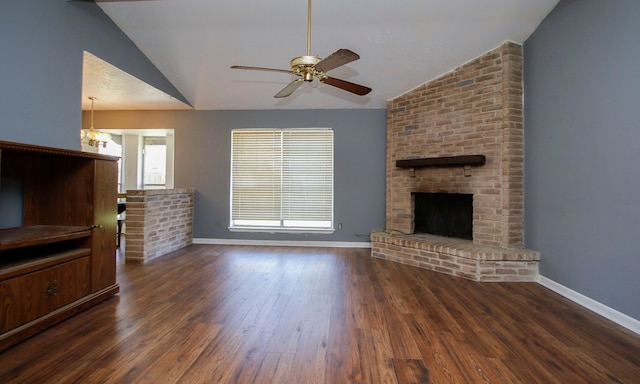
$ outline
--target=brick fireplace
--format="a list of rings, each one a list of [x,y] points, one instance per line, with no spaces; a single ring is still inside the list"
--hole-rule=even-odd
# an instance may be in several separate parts
[[[535,281],[537,276],[539,253],[523,249],[523,127],[522,50],[520,45],[508,42],[457,69],[388,102],[387,111],[387,151],[386,230],[371,232],[372,256],[480,281]],[[472,240],[414,233],[414,197],[416,193],[472,194]],[[459,164],[423,164],[417,159],[463,159]],[[483,156],[483,163],[465,163],[466,158]]]

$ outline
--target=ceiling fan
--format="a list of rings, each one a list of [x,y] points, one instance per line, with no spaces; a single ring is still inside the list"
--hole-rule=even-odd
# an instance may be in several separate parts
[[[343,80],[328,76],[326,72],[351,62],[360,59],[359,55],[347,49],[339,49],[324,59],[311,55],[311,0],[308,0],[307,52],[306,55],[293,58],[290,62],[290,70],[280,69],[233,65],[231,69],[255,70],[287,73],[300,77],[294,80],[274,96],[276,98],[283,98],[290,95],[305,82],[312,82],[315,77],[321,82],[361,96],[368,94],[371,90],[371,88]]]

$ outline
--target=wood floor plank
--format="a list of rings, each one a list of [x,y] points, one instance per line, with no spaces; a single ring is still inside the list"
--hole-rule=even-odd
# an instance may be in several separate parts
[[[256,308],[250,307],[241,306],[235,309],[234,316],[229,318],[229,322],[221,325],[220,331],[204,349],[200,355],[187,367],[183,367],[185,372],[180,379],[183,382],[194,383],[230,383],[235,382],[231,376],[235,371],[235,365],[240,364],[243,358],[242,353],[244,344],[243,331],[250,322],[250,312]]]
[[[362,383],[363,369],[360,363],[360,357],[357,345],[357,329],[352,309],[348,306],[333,306],[331,311],[330,328],[330,338],[328,342],[326,374],[325,379],[325,383],[329,384],[334,383]]]
[[[423,360],[429,372],[430,383],[455,383],[460,382],[456,379],[462,376],[460,370],[455,362],[454,357],[443,343],[440,335],[446,331],[438,331],[438,329],[429,323],[428,320],[415,313],[409,323],[411,332],[418,347]]]
[[[312,294],[308,305],[297,346],[295,352],[295,360],[292,368],[295,375],[300,382],[304,382],[325,383],[327,350],[328,345],[331,314],[331,299],[330,295],[326,295]]]
[[[447,332],[443,332],[440,337],[451,356],[463,378],[462,382],[473,383],[517,383],[520,381],[508,370],[498,370],[493,358],[487,358],[473,343],[466,334]]]
[[[386,330],[375,329],[359,329],[357,337],[360,360],[360,364],[362,367],[363,378],[362,382],[369,383],[378,383],[391,384],[398,383],[398,380],[395,368],[393,364],[393,354],[388,336]]]
[[[428,383],[433,382],[430,378],[429,370],[425,365],[423,361],[418,359],[394,359],[393,362],[394,367],[397,374],[397,381],[400,383]]]
[[[279,354],[279,359],[275,367],[272,379],[269,383],[273,383],[294,384],[300,383],[294,373],[292,367],[295,360],[295,356],[291,354],[283,354]]]
[[[385,318],[385,329],[387,329],[390,335],[390,340],[394,358],[403,359],[420,359],[422,355],[420,350],[418,347],[411,331],[411,327],[410,323],[412,320],[410,314],[396,312],[393,307],[388,307],[383,310]]]
[[[308,303],[310,299],[307,295],[297,295],[290,296],[284,309],[284,313],[277,325],[267,347],[267,352],[295,353],[302,330]]]
[[[191,366],[207,345],[209,345],[219,333],[221,328],[220,324],[209,324],[199,322],[190,327],[186,334],[182,333],[175,339],[174,344],[169,348],[165,348],[163,354],[150,365],[140,373],[138,381],[152,383],[178,383],[185,372],[179,367],[184,366]]]
[[[143,264],[127,264],[118,258],[119,294],[5,351],[0,354],[0,382],[5,383],[239,383],[328,383],[528,383],[637,383],[640,376],[640,337],[534,283],[479,283],[370,257],[370,249],[195,245]]]

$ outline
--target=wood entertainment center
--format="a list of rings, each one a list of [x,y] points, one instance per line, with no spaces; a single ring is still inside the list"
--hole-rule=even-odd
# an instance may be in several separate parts
[[[21,226],[0,229],[0,352],[5,349],[71,316],[116,294],[120,290],[116,280],[116,263],[115,258],[117,215],[117,157],[70,150],[0,141],[0,192],[5,181],[18,186],[22,208]],[[0,215],[11,210],[0,205]]]

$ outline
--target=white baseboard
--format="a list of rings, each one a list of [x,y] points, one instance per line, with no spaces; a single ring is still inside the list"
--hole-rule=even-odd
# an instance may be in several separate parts
[[[203,244],[226,245],[247,245],[270,246],[281,246],[304,247],[322,247],[345,248],[371,248],[371,242],[345,242],[311,241],[292,241],[270,240],[255,240],[233,239],[221,239],[199,238],[193,238],[193,244]]]
[[[573,290],[543,276],[538,276],[538,283],[547,288],[584,307],[620,325],[640,335],[640,321],[624,314],[596,301]]]

